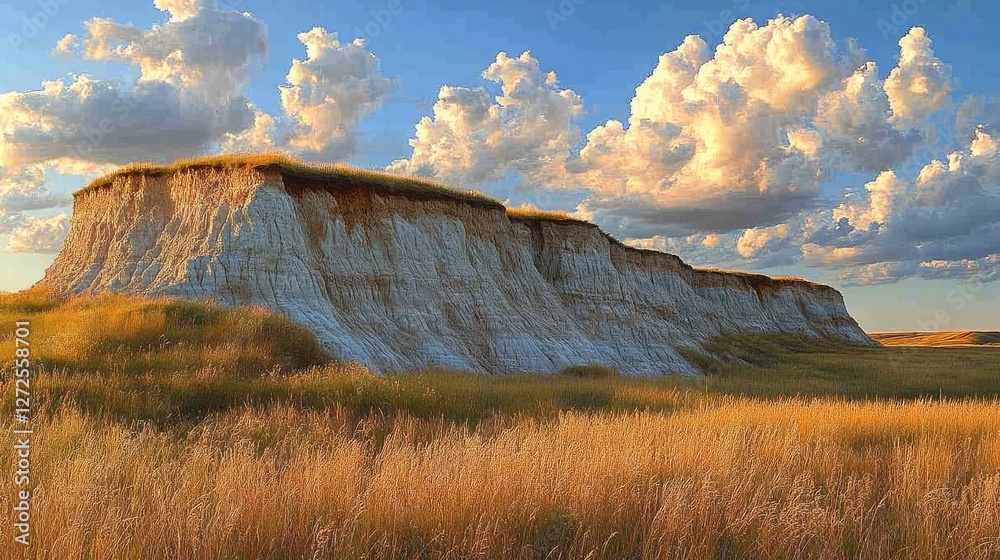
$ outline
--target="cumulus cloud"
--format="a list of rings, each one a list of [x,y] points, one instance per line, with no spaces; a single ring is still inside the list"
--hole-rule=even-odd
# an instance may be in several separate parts
[[[242,94],[253,66],[262,61],[268,50],[264,25],[249,15],[219,8],[218,3],[208,0],[158,0],[155,6],[170,13],[169,22],[146,29],[97,17],[84,23],[84,34],[66,36],[57,43],[56,52],[97,60],[122,62],[139,68],[139,78],[132,86],[82,75],[67,83],[62,80],[44,81],[40,90],[0,95],[0,163],[10,166],[43,162],[56,162],[86,170],[86,163],[118,164],[140,159],[164,160],[204,150],[231,134],[238,134],[255,124],[254,106]]]
[[[693,34],[661,56],[632,96],[627,118],[608,120],[585,133],[577,125],[585,110],[582,98],[528,52],[513,57],[501,52],[483,72],[484,86],[444,85],[430,113],[415,125],[409,157],[391,162],[391,171],[430,176],[464,186],[522,189],[541,207],[575,208],[574,216],[594,220],[634,246],[666,250],[700,265],[765,267],[795,263],[838,269],[847,283],[885,283],[908,277],[996,279],[1000,232],[1000,102],[972,97],[954,110],[951,68],[936,56],[926,30],[915,27],[899,40],[899,59],[883,80],[879,68],[852,39],[837,43],[828,25],[812,16],[778,16],[760,25],[749,19],[736,21],[716,46]],[[380,74],[380,61],[359,38],[347,43],[319,26],[298,35],[307,56],[293,60],[279,92],[280,112],[271,115],[243,95],[252,73],[269,52],[265,25],[248,14],[230,10],[217,0],[154,0],[154,6],[165,13],[164,22],[146,29],[100,17],[85,22],[82,33],[64,36],[54,47],[57,54],[126,64],[138,71],[137,81],[129,84],[82,75],[43,82],[38,90],[0,94],[0,229],[6,251],[47,251],[65,235],[66,217],[50,215],[69,200],[44,188],[45,169],[88,174],[137,159],[165,160],[211,150],[283,149],[326,160],[345,160],[359,151],[356,126],[394,91],[395,81]],[[927,153],[932,132],[947,155],[914,169],[913,155]],[[833,179],[862,182],[865,188],[831,196]],[[943,114],[955,117],[955,129],[939,136]]]
[[[788,226],[782,223],[781,225],[763,228],[757,228],[745,230],[739,237],[736,244],[736,251],[742,257],[750,259],[760,254],[766,249],[768,245],[774,242],[779,241],[788,237]]]
[[[894,121],[904,127],[917,128],[921,122],[946,106],[952,89],[951,68],[934,55],[930,39],[923,28],[914,27],[899,41],[900,53],[898,66],[891,71],[885,82],[885,89],[892,107]]]
[[[71,205],[71,199],[68,195],[54,194],[45,184],[45,169],[40,166],[29,166],[16,170],[0,169],[0,210],[7,215],[15,215],[20,212],[43,210]]]
[[[858,203],[848,203],[840,205],[833,213],[835,219],[846,218],[853,227],[862,230],[866,230],[888,224],[888,218],[895,213],[905,204],[909,194],[908,185],[899,178],[893,170],[881,172],[876,179],[864,185],[869,197],[865,201]]]
[[[998,146],[997,140],[980,128],[967,148],[950,153],[946,162],[936,159],[923,166],[913,178],[907,179],[892,171],[885,171],[866,185],[866,196],[847,200],[831,212],[838,227],[823,227],[812,233],[801,249],[806,265],[844,268],[843,279],[847,283],[867,284],[892,282],[907,276],[931,278],[960,277],[979,267],[991,270],[1000,247],[1000,167],[997,160]]]
[[[294,127],[288,140],[292,148],[317,154],[327,159],[343,159],[355,150],[354,126],[361,117],[372,112],[395,87],[392,79],[380,76],[379,59],[364,47],[364,40],[356,39],[347,45],[341,44],[336,33],[330,33],[318,26],[309,31],[298,35],[298,39],[305,45],[307,56],[305,60],[294,59],[286,78],[289,85],[281,87],[281,107]]]
[[[860,286],[882,285],[894,283],[906,278],[920,278],[930,280],[971,280],[982,284],[1000,279],[1000,254],[993,254],[977,259],[914,261],[900,261],[884,262],[849,268],[839,277],[845,285]]]
[[[600,217],[644,231],[661,226],[668,231],[730,231],[775,225],[815,206],[821,184],[837,172],[885,170],[905,160],[923,139],[917,131],[902,128],[940,108],[949,81],[946,72],[925,89],[913,85],[940,63],[931,53],[928,41],[902,41],[900,66],[892,71],[895,87],[891,96],[884,88],[875,62],[862,62],[865,54],[854,41],[838,50],[827,24],[807,15],[796,18],[776,17],[760,27],[751,20],[736,21],[712,55],[700,37],[689,35],[677,49],[663,55],[653,73],[635,91],[628,126],[613,120],[592,130],[575,167],[594,193],[586,202]],[[892,109],[898,105],[906,118],[896,118]]]
[[[543,71],[538,61],[528,52],[512,58],[502,51],[481,76],[488,81],[500,84],[502,94],[493,96],[483,87],[443,86],[433,107],[433,117],[423,117],[417,125],[415,137],[409,141],[414,151],[410,158],[393,162],[388,169],[397,172],[428,175],[464,185],[493,182],[515,173],[527,183],[552,187],[567,186],[566,165],[570,151],[581,135],[574,122],[583,110],[583,101],[574,90],[560,88],[556,73]]]
[[[27,166],[17,169],[8,169],[0,168],[0,235],[4,236],[0,242],[4,252],[34,253],[47,253],[58,247],[65,233],[65,228],[60,229],[59,222],[51,219],[38,217],[37,212],[67,207],[72,203],[69,196],[52,192],[45,184],[45,168],[41,166]]]
[[[58,252],[68,232],[70,219],[65,213],[50,217],[30,216],[19,223],[7,233],[5,243],[0,251],[7,253],[24,253],[49,254]]]
[[[253,110],[246,100],[235,101],[224,107],[215,107],[192,101],[185,91],[163,82],[140,82],[128,90],[117,82],[80,76],[69,85],[60,80],[45,82],[41,91],[17,92],[0,95],[0,163],[9,166],[65,160],[79,163],[80,171],[89,171],[86,162],[116,164],[139,160],[165,160],[188,155],[217,141],[227,133],[244,130],[253,124]]]
[[[963,259],[955,261],[932,260],[920,263],[920,275],[929,279],[954,278],[971,278],[984,283],[1000,279],[1000,253],[994,253],[978,259]]]
[[[691,234],[693,235],[670,237],[659,235],[643,238],[627,238],[625,243],[636,248],[650,249],[673,254],[680,256],[684,261],[695,266],[707,266],[729,268],[737,266],[740,262],[735,257],[736,236],[729,234]]]
[[[84,23],[85,32],[82,36],[69,35],[60,41],[56,51],[82,54],[87,59],[117,61],[137,66],[140,71],[139,82],[160,82],[181,86],[200,97],[204,104],[223,106],[241,95],[242,88],[247,84],[251,67],[262,62],[269,49],[265,25],[248,14],[222,8],[213,0],[157,0],[155,7],[171,14],[168,23],[145,30],[129,24],[121,24],[106,18],[94,18]]]
[[[821,173],[816,156],[820,139],[800,116],[811,109],[818,95],[834,85],[841,67],[827,25],[809,16],[794,19],[779,17],[760,27],[748,19],[734,23],[712,55],[702,38],[689,35],[676,50],[662,55],[652,74],[636,90],[627,127],[614,119],[590,132],[580,157],[581,178],[596,191],[587,205],[601,209],[605,219],[626,221],[634,229],[644,226],[722,231],[774,223],[810,205],[817,192]]]
[[[215,0],[155,0],[154,6],[168,14],[167,22],[146,29],[100,17],[84,22],[82,33],[63,36],[55,46],[54,54],[127,64],[139,71],[133,84],[81,75],[42,82],[39,90],[0,93],[0,167],[28,170],[0,181],[0,210],[9,246],[21,250],[34,240],[43,251],[46,239],[59,237],[55,220],[24,214],[66,203],[67,199],[53,195],[24,173],[43,177],[45,168],[73,174],[95,174],[135,160],[164,161],[210,151],[279,149],[309,153],[327,159],[345,159],[355,151],[354,129],[359,119],[374,110],[394,85],[392,80],[379,76],[379,61],[358,39],[343,46],[335,35],[318,27],[297,36],[306,47],[307,59],[293,60],[287,76],[288,85],[280,89],[282,116],[268,114],[243,95],[253,70],[263,62],[268,52],[266,26],[249,14],[233,11]]]
[[[227,132],[219,145],[224,151],[239,152],[264,151],[276,149],[279,142],[278,138],[280,123],[279,119],[258,108],[253,107],[253,123],[249,128],[237,133]]]
[[[154,5],[157,9],[171,13],[171,21],[178,22],[184,21],[195,17],[200,10],[216,7],[217,3],[213,1],[199,0],[155,0]]]
[[[806,14],[796,18],[780,16],[760,25],[749,19],[735,22],[714,50],[699,36],[687,36],[675,50],[662,54],[651,74],[636,88],[627,121],[609,120],[587,133],[579,152],[575,148],[580,139],[575,123],[584,106],[575,91],[560,88],[553,73],[544,73],[529,52],[512,59],[502,53],[483,76],[503,84],[503,94],[494,98],[485,88],[448,86],[441,88],[433,113],[417,123],[412,155],[389,166],[390,170],[429,175],[465,185],[486,184],[517,176],[549,189],[580,189],[579,208],[614,232],[631,239],[688,239],[692,235],[734,235],[733,253],[760,266],[787,263],[801,257],[795,243],[843,237],[843,230],[819,225],[818,209],[828,204],[820,198],[821,186],[842,173],[873,173],[871,206],[822,217],[834,222],[845,216],[857,240],[868,227],[855,222],[867,219],[880,224],[882,206],[896,200],[890,175],[877,176],[905,163],[927,140],[927,120],[947,107],[952,87],[949,67],[935,57],[925,30],[916,27],[900,40],[899,62],[882,82],[878,67],[855,41],[835,42],[828,24]]]
[[[929,37],[922,28],[913,28],[899,41],[899,60],[882,81],[878,67],[855,41],[835,42],[828,24],[806,14],[798,18],[779,16],[760,26],[749,19],[735,22],[714,50],[699,36],[687,36],[675,50],[662,54],[651,74],[636,89],[627,121],[607,120],[581,138],[575,125],[584,105],[575,91],[565,89],[526,52],[516,59],[501,54],[483,77],[502,84],[503,95],[493,96],[483,87],[444,86],[440,91],[432,114],[417,123],[412,155],[389,166],[390,170],[429,175],[465,185],[487,184],[518,176],[550,193],[560,190],[582,192],[575,215],[595,220],[633,245],[677,253],[695,262],[765,267],[797,263],[841,268],[846,281],[890,281],[906,275],[946,275],[969,269],[968,263],[986,263],[997,248],[981,239],[996,227],[996,147],[989,124],[981,128],[967,149],[930,163],[915,178],[906,170],[914,154],[943,139],[929,122],[949,107],[953,86],[949,67],[934,55]],[[870,176],[863,190],[832,204],[820,188],[844,174]],[[991,104],[968,102],[960,109],[958,122],[983,122]]]
[[[901,131],[889,122],[892,116],[889,98],[878,75],[877,64],[869,61],[844,80],[840,88],[830,92],[820,98],[813,121],[823,141],[815,140],[808,147],[816,146],[811,154],[818,155],[820,144],[825,168],[834,170],[876,172],[888,169],[906,159],[922,138],[915,130]]]
[[[594,191],[582,204],[596,218],[633,234],[632,244],[725,261],[727,256],[703,252],[698,236],[718,235],[744,266],[767,267],[797,263],[839,269],[845,283],[885,283],[909,276],[940,278],[977,274],[986,280],[995,278],[995,256],[1000,249],[1000,180],[993,124],[983,117],[1000,111],[984,100],[967,103],[959,113],[959,122],[983,122],[965,149],[951,153],[945,161],[933,160],[914,176],[902,171],[918,148],[927,147],[930,120],[948,108],[952,91],[950,68],[935,57],[924,29],[914,28],[900,42],[900,59],[883,83],[877,68],[853,42],[841,53],[835,48],[826,24],[808,16],[793,19],[779,17],[759,27],[748,21],[736,22],[712,55],[699,37],[689,37],[674,51],[663,55],[652,75],[637,88],[628,125],[613,120],[594,129],[572,167]],[[833,207],[819,196],[820,186],[842,173],[874,173],[861,193],[846,192],[843,202]]]
[[[1000,128],[1000,99],[996,96],[991,97],[977,96],[969,96],[960,103],[956,112],[955,129],[960,135],[965,135],[964,139],[971,139],[974,135],[975,131],[981,128],[994,133]]]
[[[362,38],[343,45],[336,35],[318,26],[297,36],[306,48],[306,59],[294,59],[279,92],[282,115],[269,115],[243,96],[252,71],[269,53],[265,25],[248,14],[229,10],[215,0],[156,0],[155,7],[169,13],[169,21],[146,30],[98,17],[84,23],[85,34],[64,36],[56,46],[55,53],[77,55],[90,59],[123,62],[139,68],[139,78],[131,89],[110,81],[81,77],[68,86],[60,81],[46,82],[41,91],[10,94],[10,104],[20,111],[0,120],[8,130],[5,162],[20,163],[54,159],[122,163],[137,159],[165,160],[218,148],[225,150],[262,150],[280,148],[330,160],[344,160],[356,151],[355,128],[360,118],[374,111],[395,86],[392,79],[380,76],[379,59],[365,48]]]

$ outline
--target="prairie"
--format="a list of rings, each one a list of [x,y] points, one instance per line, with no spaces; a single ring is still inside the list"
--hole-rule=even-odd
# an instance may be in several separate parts
[[[64,300],[31,291],[0,296],[0,351],[14,357],[14,321],[30,321],[32,357],[32,546],[15,544],[11,526],[4,522],[0,558],[145,558],[1000,558],[1000,350],[935,348],[846,349],[790,339],[744,335],[719,338],[712,349],[729,360],[698,356],[706,376],[629,379],[594,366],[548,376],[488,377],[434,370],[377,377],[359,366],[333,362],[308,331],[259,309],[224,309],[208,304],[109,296]],[[2,399],[0,428],[8,439],[0,453],[0,509],[13,511],[13,398]],[[2,389],[11,397],[14,386],[7,375]]]

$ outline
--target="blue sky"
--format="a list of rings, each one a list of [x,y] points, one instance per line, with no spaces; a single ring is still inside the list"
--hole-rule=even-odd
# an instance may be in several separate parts
[[[163,6],[188,4],[250,13],[266,32],[267,55],[224,69],[245,82],[242,92],[260,112],[278,117],[277,146],[315,144],[323,127],[305,130],[279,95],[293,59],[306,59],[306,47],[296,36],[317,26],[337,35],[344,46],[360,33],[379,64],[364,79],[393,81],[343,125],[351,130],[352,149],[330,142],[302,156],[381,167],[408,158],[408,172],[429,170],[408,143],[420,118],[431,114],[441,86],[486,87],[490,97],[498,95],[502,86],[481,76],[503,51],[513,59],[529,50],[531,58],[502,64],[495,72],[501,82],[518,72],[557,73],[558,86],[537,84],[516,101],[562,112],[573,129],[541,134],[547,145],[561,144],[568,168],[577,163],[585,171],[557,173],[575,188],[553,188],[551,171],[524,159],[551,159],[531,141],[520,142],[520,134],[539,125],[516,112],[498,124],[524,152],[484,180],[446,162],[430,169],[438,178],[479,188],[508,201],[581,212],[580,203],[607,231],[638,244],[675,251],[691,262],[810,277],[841,287],[851,311],[867,329],[1000,328],[998,244],[987,239],[1000,225],[974,213],[974,208],[993,208],[993,163],[979,163],[969,142],[976,124],[991,124],[989,110],[971,116],[972,128],[953,125],[963,103],[976,95],[991,99],[1000,87],[992,62],[1000,57],[1000,8],[981,0],[892,2],[707,0],[680,7],[648,2],[516,2],[475,5],[461,1],[338,2],[323,6],[292,0],[287,2],[164,0]],[[781,183],[765,201],[735,201],[724,191],[691,195],[689,169],[669,182],[611,194],[598,187],[608,163],[581,161],[587,134],[611,119],[628,124],[636,89],[652,76],[661,55],[676,50],[687,35],[701,35],[710,57],[730,24],[749,17],[761,28],[780,13],[792,20],[808,14],[828,29],[840,57],[853,37],[878,66],[879,91],[901,55],[900,39],[916,26],[924,29],[936,59],[948,67],[947,99],[936,104],[913,93],[889,95],[895,115],[877,123],[904,144],[908,155],[889,162],[879,153],[877,166],[832,164],[817,154],[798,172],[823,169],[815,193],[803,200],[801,185]],[[81,74],[122,83],[124,89],[150,77],[149,62],[83,55],[83,47],[59,56],[52,52],[62,37],[74,33],[86,45],[84,22],[98,16],[143,30],[170,25],[170,15],[146,2],[59,0],[48,2],[14,0],[0,6],[0,90],[18,97],[40,89],[42,80],[62,79],[69,85]],[[17,228],[0,259],[0,290],[20,289],[40,278],[59,245],[43,234],[61,231],[47,220],[69,208],[36,204],[18,214],[9,204]],[[975,165],[940,181],[945,193],[971,174],[984,185],[983,199],[937,196],[938,208],[920,197],[917,175],[934,158],[945,161],[952,152],[967,152]],[[31,196],[61,195],[81,186],[100,171],[75,164],[73,172],[38,155],[3,162],[6,174],[14,176],[22,165],[46,167]],[[31,154],[48,153],[10,117],[0,120],[8,145]],[[812,94],[822,107],[849,77],[853,66]],[[803,125],[823,137],[824,155],[834,134],[810,116]],[[217,150],[220,136],[207,133],[211,143],[191,143],[191,154]],[[426,126],[429,137],[459,134],[442,126],[440,117]],[[580,98],[581,109],[559,104],[558,92],[569,90]],[[935,139],[906,140],[909,129],[938,131]],[[918,78],[941,67],[926,62],[907,71]],[[100,165],[126,162],[124,150],[104,155]],[[476,145],[476,162],[494,162],[498,156]],[[867,195],[868,202],[846,203],[845,188]],[[237,133],[248,124],[245,120],[212,128]],[[898,177],[866,190],[888,168]],[[900,200],[877,209],[882,191]],[[790,113],[776,110],[767,117],[785,123]],[[904,101],[916,115],[902,123]],[[157,159],[163,148],[151,143],[149,158]],[[943,215],[946,223],[928,222],[927,213]],[[850,223],[849,234],[835,228],[841,218]],[[634,208],[655,206],[655,218]],[[981,220],[964,231],[951,225]],[[308,72],[335,72],[338,67],[317,67]],[[775,161],[775,153],[761,152],[761,161]],[[705,132],[688,123],[692,139]],[[865,221],[877,218],[882,225],[866,229]],[[776,107],[781,101],[772,92],[766,102]],[[32,119],[42,119],[44,109],[33,108]],[[57,118],[75,122],[63,107]],[[860,102],[846,111],[866,111]],[[664,125],[654,138],[667,138]],[[796,26],[784,27],[794,40]],[[467,116],[476,107],[458,107]],[[760,202],[760,213],[746,209]]]

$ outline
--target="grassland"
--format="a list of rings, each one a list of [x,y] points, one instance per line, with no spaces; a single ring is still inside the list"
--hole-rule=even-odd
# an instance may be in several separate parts
[[[1000,545],[1000,350],[889,348],[847,350],[779,339],[742,336],[716,340],[712,351],[733,358],[725,362],[702,356],[705,378],[623,379],[587,367],[548,377],[485,377],[440,371],[377,378],[362,368],[330,361],[309,333],[261,310],[110,296],[67,301],[34,292],[0,296],[0,326],[29,319],[36,370],[32,478],[36,489],[31,549],[13,544],[10,523],[2,524],[1,558],[699,558],[999,558]],[[0,476],[0,509],[11,512],[12,478]],[[0,430],[11,435],[12,398],[2,399]],[[14,459],[6,442],[0,455],[1,472],[13,473]],[[0,350],[13,354],[12,332],[0,331]]]

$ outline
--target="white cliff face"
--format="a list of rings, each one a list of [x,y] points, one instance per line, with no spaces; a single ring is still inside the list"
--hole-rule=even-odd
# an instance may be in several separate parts
[[[335,186],[269,171],[200,169],[164,176],[135,175],[116,178],[112,184],[78,194],[69,237],[42,283],[62,293],[114,292],[211,300],[232,305],[258,305],[278,311],[311,328],[333,356],[365,364],[380,372],[436,366],[493,373],[554,372],[571,365],[604,364],[634,376],[697,372],[675,349],[685,347],[701,351],[699,344],[717,334],[742,330],[833,338],[851,344],[874,345],[850,316],[837,290],[808,282],[693,270],[673,255],[626,248],[590,225],[509,218],[501,206],[435,197],[416,198],[377,193],[363,186]]]

